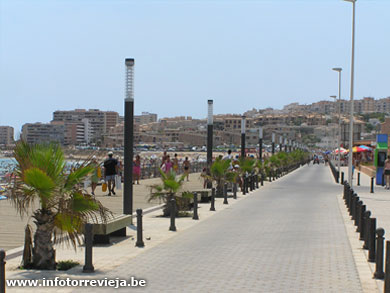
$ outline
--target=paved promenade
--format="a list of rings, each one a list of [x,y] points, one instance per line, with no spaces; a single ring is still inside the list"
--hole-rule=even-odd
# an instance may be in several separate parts
[[[140,249],[135,247],[132,237],[109,246],[94,247],[94,263],[96,272],[92,274],[82,274],[80,265],[68,272],[32,271],[19,271],[11,268],[17,265],[17,259],[7,262],[8,269],[7,276],[12,279],[26,278],[31,279],[54,279],[54,277],[78,279],[120,279],[129,280],[132,276],[147,281],[146,288],[122,288],[123,291],[166,292],[354,292],[363,292],[357,269],[344,223],[345,213],[340,207],[341,186],[334,183],[329,167],[315,165],[302,168],[249,194],[244,196],[239,193],[239,200],[229,199],[229,205],[223,205],[220,198],[217,202],[217,212],[209,212],[209,204],[201,204],[200,209],[200,221],[194,221],[189,218],[177,219],[178,232],[168,232],[168,219],[158,217],[156,212],[144,217],[145,237],[151,237],[151,241],[145,240],[146,248]],[[65,288],[40,288],[39,292],[113,292],[117,290],[109,287]],[[76,259],[83,263],[83,248],[78,253],[57,249],[58,259]],[[8,292],[25,292],[27,288],[8,288]],[[372,281],[368,273],[368,282]],[[364,292],[375,292],[370,289]]]
[[[231,292],[235,291],[250,292],[361,292],[361,287],[345,228],[336,197],[340,190],[339,186],[333,184],[329,169],[323,166],[305,167],[256,192],[250,197],[221,212],[129,261],[109,273],[104,277],[129,279],[130,276],[147,279],[148,284],[144,292]],[[107,292],[108,287],[100,289]]]
[[[0,248],[7,250],[22,246],[24,242],[24,230],[27,222],[30,222],[33,229],[35,229],[35,225],[29,217],[24,217],[22,220],[9,200],[0,200]],[[140,184],[133,185],[134,209],[141,208],[143,209],[158,205],[162,203],[157,200],[148,202],[148,197],[150,193],[150,189],[149,186],[161,182],[161,178],[150,179],[140,180]],[[106,196],[107,192],[103,194],[101,190],[101,186],[98,186],[95,193],[97,199],[101,201],[103,205],[111,210],[115,214],[122,214],[123,209],[122,207],[123,203],[122,190],[116,190],[116,196]],[[203,184],[201,179],[199,173],[190,174],[190,181],[184,183],[184,190],[191,190],[202,189]]]

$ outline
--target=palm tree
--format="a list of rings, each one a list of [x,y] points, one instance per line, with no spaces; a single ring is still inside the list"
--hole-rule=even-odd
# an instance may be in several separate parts
[[[9,190],[10,198],[21,216],[27,215],[30,209],[37,203],[39,208],[33,211],[32,217],[36,226],[33,242],[31,267],[39,269],[56,269],[54,244],[58,243],[60,239],[70,242],[75,247],[82,242],[80,236],[85,223],[89,220],[97,220],[98,214],[104,222],[110,212],[98,201],[81,189],[81,184],[86,177],[95,170],[89,162],[81,164],[81,166],[67,174],[65,169],[66,163],[62,149],[57,144],[35,144],[31,145],[21,140],[14,149],[14,156],[17,162],[15,170],[15,179],[11,182]]]
[[[236,179],[237,174],[236,173],[231,166],[231,160],[229,159],[223,159],[219,157],[213,162],[213,163],[210,168],[210,175],[206,175],[206,177],[210,180],[215,182],[217,186],[217,194],[221,196],[222,196],[222,192],[224,184],[228,182],[234,182]]]
[[[161,175],[160,180],[161,178],[161,184],[157,184],[150,186],[151,192],[149,197],[149,201],[156,199],[163,200],[166,204],[163,210],[164,216],[170,215],[171,210],[171,206],[168,204],[171,199],[175,199],[177,208],[176,211],[176,215],[177,217],[180,209],[181,211],[184,207],[184,203],[182,199],[187,199],[192,197],[192,194],[188,192],[181,192],[180,197],[177,193],[181,191],[183,184],[187,174],[184,174],[179,177],[177,177],[175,172],[171,170],[170,172],[166,173],[159,169]]]

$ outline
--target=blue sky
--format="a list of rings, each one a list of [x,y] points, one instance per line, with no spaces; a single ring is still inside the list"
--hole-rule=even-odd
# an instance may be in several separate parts
[[[0,102],[1,106],[0,125],[12,125],[17,133],[23,124],[29,122],[49,122],[52,118],[52,112],[58,109],[95,108],[123,113],[125,57],[135,57],[135,112],[149,111],[164,116],[188,115],[201,118],[206,117],[207,99],[214,99],[214,113],[241,113],[251,108],[280,107],[292,102],[311,103],[337,93],[337,73],[330,69],[336,66],[343,67],[342,97],[349,99],[352,4],[341,0],[284,0],[232,1],[214,0],[183,1],[55,0],[0,0]],[[389,79],[390,57],[390,0],[357,0],[355,97],[373,96],[379,98],[390,96]]]

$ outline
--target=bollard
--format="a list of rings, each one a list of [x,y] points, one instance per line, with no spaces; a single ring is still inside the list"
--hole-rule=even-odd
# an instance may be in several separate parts
[[[256,181],[256,189],[260,188],[259,187],[259,176],[257,175],[255,175]]]
[[[170,201],[171,206],[170,223],[169,231],[175,231],[177,230],[175,224],[175,220],[176,206],[176,202],[174,198],[173,197]]]
[[[193,208],[194,212],[193,213],[193,218],[191,219],[195,220],[199,220],[198,211],[198,197],[196,192],[194,192],[193,195],[194,206]]]
[[[359,240],[364,240],[364,214],[366,211],[366,207],[367,206],[363,205],[361,207],[359,223],[359,230],[360,234],[359,236]]]
[[[249,193],[249,179],[246,175],[244,181],[246,181],[245,186],[245,192],[248,193]]]
[[[351,194],[351,188],[350,190],[349,188],[347,193],[344,202],[345,200],[345,205],[348,207],[349,198]]]
[[[354,196],[352,200],[350,212],[351,218],[354,222],[355,219],[355,212],[357,200],[358,197],[356,196],[358,195]]]
[[[85,225],[84,237],[85,247],[85,264],[83,268],[83,272],[85,273],[89,273],[94,272],[93,262],[92,258],[93,254],[92,250],[93,246],[93,241],[92,224],[88,223],[86,224]]]
[[[0,293],[5,293],[5,287],[6,283],[5,278],[5,264],[6,264],[5,260],[6,254],[4,250],[0,250]]]
[[[386,249],[385,266],[385,276],[384,289],[384,293],[390,293],[390,241],[386,241]]]
[[[242,179],[242,194],[245,195],[246,193],[246,185],[245,174],[244,177]]]
[[[357,203],[356,207],[355,218],[355,225],[357,228],[356,227],[356,232],[360,232],[360,224],[359,224],[361,216],[361,210],[363,203],[360,199]]]
[[[360,172],[358,172],[357,177],[357,186],[360,186]]]
[[[384,247],[384,236],[385,232],[383,228],[378,228],[376,231],[377,236],[376,241],[376,269],[374,274],[374,278],[379,279],[384,279],[383,263]]]
[[[351,191],[348,203],[347,205],[349,214],[351,215],[352,206],[353,200],[356,195],[353,191],[352,189]]]
[[[341,178],[339,178],[340,176],[340,175],[338,171],[336,171],[336,175],[337,173],[336,178],[336,183],[339,183],[339,179]],[[342,181],[341,180],[341,182],[342,182]]]
[[[213,186],[211,194],[211,204],[210,211],[215,211],[215,189]]]
[[[354,222],[355,227],[357,224],[356,220],[357,216],[357,210],[359,199],[359,198],[357,195],[354,199],[352,214]]]
[[[264,181],[263,174],[261,174],[260,179],[261,186],[264,186]]]
[[[252,176],[250,176],[252,175],[248,176],[247,181],[248,179],[248,185],[249,191],[253,191],[252,186],[253,188],[252,183]]]
[[[225,183],[223,187],[223,189],[224,199],[223,204],[228,204],[227,195],[227,183]]]
[[[371,184],[370,193],[374,193],[374,179],[372,176],[371,180]]]
[[[270,172],[269,177],[269,182],[272,182],[272,174]]]
[[[344,182],[344,172],[341,172],[341,182]]]
[[[233,198],[236,199],[237,199],[237,183],[235,183],[237,182],[233,183]]]
[[[368,261],[371,262],[375,262],[376,248],[375,241],[376,243],[376,222],[376,218],[370,218],[369,223],[369,231],[368,250],[369,250],[368,257]]]
[[[368,249],[368,224],[371,214],[371,212],[370,211],[366,211],[364,215],[364,221],[362,225],[363,235],[364,240],[363,249]]]
[[[346,197],[347,191],[347,186],[348,185],[344,184],[343,195],[343,199],[347,198]]]
[[[143,240],[143,234],[142,215],[142,209],[138,209],[136,210],[137,218],[137,236],[136,247],[143,247],[145,246]]]

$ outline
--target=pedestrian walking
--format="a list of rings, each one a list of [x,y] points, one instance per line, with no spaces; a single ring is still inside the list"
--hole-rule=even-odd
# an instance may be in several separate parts
[[[179,166],[179,162],[177,153],[174,154],[173,163],[173,169],[175,173],[178,173]]]
[[[93,156],[91,162],[92,167],[93,165],[94,170],[91,177],[91,187],[92,191],[91,194],[95,196],[95,192],[96,188],[101,176],[101,168],[97,160],[96,156]]]
[[[111,152],[108,152],[108,157],[104,162],[103,167],[104,165],[104,171],[105,181],[106,181],[108,185],[108,189],[109,193],[108,192],[107,196],[111,196],[111,194],[115,195],[115,176],[117,175],[118,171],[118,160],[116,160],[113,156],[113,152],[109,151]]]
[[[162,169],[167,175],[170,172],[173,166],[173,164],[171,160],[170,161],[170,156],[168,155],[165,161],[165,162],[162,167]]]
[[[160,167],[161,169],[162,167],[165,163],[167,159],[169,156],[168,156],[166,151],[164,151],[161,164]]]
[[[190,160],[189,162],[188,157],[185,157],[185,159],[183,163],[184,174],[185,174],[187,181],[189,181],[190,165],[191,167]]]
[[[136,158],[133,163],[133,183],[134,185],[136,180],[138,185],[141,175],[141,159],[139,155],[137,155]]]
[[[386,185],[386,189],[390,189],[390,154],[388,157],[387,155],[387,160],[385,161],[384,168],[384,172]]]

